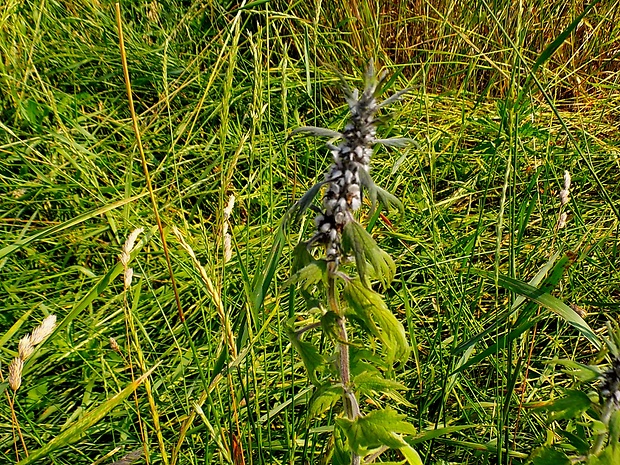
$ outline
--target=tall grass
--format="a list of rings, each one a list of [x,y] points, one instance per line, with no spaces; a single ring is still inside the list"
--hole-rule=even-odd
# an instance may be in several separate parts
[[[287,301],[286,266],[267,268],[281,215],[329,166],[329,155],[315,139],[285,141],[293,127],[308,125],[340,128],[347,110],[339,101],[338,72],[354,83],[370,58],[394,72],[396,88],[413,86],[418,90],[395,108],[396,116],[383,127],[382,136],[409,136],[420,144],[397,154],[381,149],[374,156],[373,177],[405,203],[404,217],[370,217],[374,238],[397,259],[398,273],[388,302],[405,324],[415,356],[396,378],[409,387],[399,404],[418,428],[469,427],[416,445],[428,463],[524,463],[532,447],[553,437],[554,426],[530,406],[557,395],[570,378],[543,362],[558,356],[588,361],[594,349],[566,322],[535,306],[536,325],[470,368],[453,371],[513,328],[514,316],[497,320],[518,296],[473,273],[474,267],[529,282],[556,252],[573,252],[573,261],[554,290],[556,296],[585,310],[590,327],[600,329],[617,308],[618,154],[618,2],[598,2],[529,80],[529,72],[542,54],[583,10],[581,4],[555,2],[396,2],[389,6],[373,2],[297,3],[129,2],[121,5],[127,60],[140,133],[185,318],[179,314],[146,186],[126,93],[113,3],[9,0],[0,9],[0,213],[1,247],[0,371],[4,377],[20,338],[49,314],[58,315],[58,328],[25,365],[14,407],[29,454],[48,446],[41,464],[107,464],[143,447],[144,463],[177,463],[267,464],[320,463],[334,419],[329,415],[307,423],[305,413],[310,394],[302,366],[283,334],[283,323],[299,302]],[[146,229],[139,249],[132,254],[133,282],[125,296],[118,256],[128,234],[139,226]],[[1,401],[0,463],[16,463],[10,404]],[[572,172],[573,186],[567,228],[555,230],[564,170]],[[232,259],[224,261],[222,227],[230,193],[237,199],[231,217]],[[454,350],[494,323],[498,325],[469,353]],[[150,369],[150,392],[131,381]],[[130,386],[137,393],[116,405],[107,403]],[[173,225],[195,253],[195,261],[172,232]],[[92,423],[93,414],[104,405],[112,409]],[[297,232],[284,240],[284,247],[297,243]],[[110,336],[118,342],[118,352],[109,347]],[[227,340],[227,325],[236,344]]]

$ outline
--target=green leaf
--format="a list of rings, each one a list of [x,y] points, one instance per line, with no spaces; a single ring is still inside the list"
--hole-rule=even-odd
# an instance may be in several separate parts
[[[557,429],[556,433],[565,438],[568,444],[572,445],[578,453],[585,456],[590,448],[589,438],[585,436],[587,436],[583,427],[580,427],[575,430],[576,435],[571,432],[561,429]]]
[[[291,326],[287,325],[286,330],[288,336],[293,346],[299,354],[306,369],[310,380],[317,387],[321,385],[316,375],[316,371],[320,369],[326,362],[325,358],[321,355],[316,347],[312,344],[301,340],[297,335]]]
[[[395,449],[401,449],[407,445],[399,434],[414,435],[416,431],[415,427],[409,423],[405,421],[406,416],[398,413],[394,410],[390,408],[374,411],[363,417],[359,417],[354,421],[343,418],[336,419],[337,425],[343,430],[347,438],[349,445],[354,452],[362,456],[366,455],[370,450],[383,446]]]
[[[385,190],[380,187],[376,186],[376,190],[378,199],[380,203],[384,205],[387,210],[394,208],[399,210],[400,215],[404,215],[404,205],[399,199],[389,192]]]
[[[321,282],[326,274],[326,262],[323,260],[318,260],[311,263],[292,275],[286,283],[286,286],[299,284],[302,290],[307,290],[312,286]]]
[[[424,465],[419,455],[416,450],[412,447],[407,444],[399,449],[400,451],[406,459],[406,463],[410,465]]]
[[[88,429],[97,423],[109,413],[112,409],[118,405],[134,392],[155,369],[159,365],[156,365],[118,393],[108,399],[96,408],[85,415],[66,429],[50,440],[51,441],[41,448],[31,452],[28,457],[20,461],[17,465],[27,465],[48,457],[54,451],[77,441],[82,438]]]
[[[455,368],[452,374],[458,373],[472,366],[477,364],[482,360],[491,355],[497,354],[499,350],[506,348],[513,341],[526,331],[537,323],[541,318],[536,318],[532,317],[530,320],[526,321],[506,334],[499,335],[494,343],[481,352]]]
[[[372,372],[381,370],[385,371],[389,369],[390,367],[380,355],[366,347],[357,347],[351,344],[349,348],[350,352],[350,370],[352,375],[356,376],[366,371]],[[367,344],[364,346],[368,346],[371,344]]]
[[[342,244],[344,253],[353,255],[355,259],[358,273],[362,282],[370,288],[369,275],[382,282],[384,288],[386,288],[392,280],[396,271],[396,267],[394,262],[389,255],[378,246],[372,237],[359,223],[353,221],[344,226],[342,237]]]
[[[542,289],[546,292],[549,292],[555,288],[564,274],[567,268],[572,264],[572,260],[568,256],[564,255],[558,262],[559,252],[556,252],[539,270],[533,278],[528,281],[528,284]],[[526,296],[518,295],[511,307],[511,311],[517,310],[526,300]]]
[[[335,427],[334,432],[334,446],[332,460],[332,465],[351,465],[351,455],[350,451],[346,448],[346,437],[341,429]]]
[[[562,452],[554,449],[549,446],[544,446],[546,447],[541,447],[535,450],[530,458],[531,458],[533,465],[570,465],[571,463],[569,458]]]
[[[343,294],[355,316],[361,320],[371,332],[376,337],[381,341],[386,352],[386,357],[390,365],[396,360],[405,361],[409,354],[409,347],[405,331],[403,326],[390,311],[380,295],[372,290],[362,285],[359,279],[353,279],[345,285]]]
[[[347,343],[342,338],[341,334],[341,330],[339,324],[339,317],[334,311],[328,311],[322,315],[321,320],[321,327],[324,334],[334,341],[341,343]]]
[[[314,199],[324,185],[329,182],[329,180],[325,180],[317,183],[308,190],[288,211],[285,216],[283,223],[285,228],[288,227],[288,222],[291,221],[294,223],[298,222],[301,216],[308,208],[312,203]]]
[[[589,382],[598,379],[603,373],[598,367],[590,365],[585,365],[572,360],[564,359],[554,359],[544,363],[552,365],[561,365],[569,369],[567,370],[562,370],[567,374],[574,377],[583,382]]]
[[[610,417],[609,426],[609,443],[617,445],[620,438],[620,410],[614,410]]]
[[[410,444],[415,444],[434,439],[439,437],[466,429],[477,428],[477,425],[459,425],[457,426],[446,426],[441,428],[437,428],[427,429],[421,431],[414,437],[406,440]]]
[[[312,418],[323,413],[333,407],[343,396],[343,390],[342,386],[329,384],[325,384],[316,389],[310,401],[309,416]]]
[[[64,230],[75,226],[81,223],[100,216],[107,212],[139,199],[147,194],[147,192],[141,194],[120,200],[91,211],[84,213],[64,222],[44,229],[32,235],[11,244],[0,249],[0,268],[2,267],[3,259],[14,252],[31,243],[56,234]]]
[[[555,313],[574,327],[598,349],[602,346],[599,339],[586,322],[571,308],[555,297],[545,292],[522,281],[506,276],[500,275],[497,277],[499,285],[513,292],[523,295]],[[473,270],[477,273],[490,279],[495,279],[494,275],[485,271],[479,270]]]
[[[531,286],[538,287],[545,292],[549,292],[555,288],[569,265],[572,261],[566,256],[562,257],[556,264],[557,254],[554,254],[548,261],[529,282]],[[455,354],[468,349],[480,341],[487,335],[496,332],[497,328],[506,324],[515,312],[525,300],[525,296],[519,295],[511,307],[498,315],[494,314],[491,318],[482,324],[486,328],[475,336],[460,344],[454,351]],[[525,308],[518,317],[522,321],[529,321],[536,311],[537,307],[534,303],[530,302],[530,305]],[[548,275],[543,282],[544,275]],[[515,323],[518,327],[521,323]]]
[[[392,194],[377,186],[370,175],[364,170],[359,170],[360,178],[360,183],[367,191],[371,201],[371,206],[370,215],[372,216],[376,209],[378,200],[388,210],[393,207],[399,210],[401,217],[404,212],[404,206],[402,202]]]
[[[306,242],[299,242],[295,247],[292,254],[293,255],[292,272],[295,273],[311,263],[315,261],[313,257],[308,250]]]
[[[609,444],[598,456],[590,456],[587,461],[585,465],[616,465],[620,464],[620,447],[618,447],[618,444]]]
[[[539,408],[546,410],[550,413],[548,421],[550,422],[558,420],[566,420],[578,417],[591,406],[591,399],[583,392],[576,390],[567,390],[565,396],[552,401]]]
[[[379,371],[364,371],[353,378],[353,383],[359,393],[368,395],[373,392],[384,393],[391,391],[406,390],[408,389],[402,383],[384,378]]]

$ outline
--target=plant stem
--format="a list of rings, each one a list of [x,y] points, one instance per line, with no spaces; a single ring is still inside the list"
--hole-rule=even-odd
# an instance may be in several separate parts
[[[605,401],[601,415],[601,420],[604,425],[608,426],[611,415],[613,412],[615,404],[611,398]],[[590,455],[596,456],[600,453],[606,437],[608,433],[604,432],[597,436],[596,441],[590,451]]]
[[[343,387],[343,402],[345,414],[349,420],[354,420],[360,416],[359,404],[355,395],[351,388],[348,337],[346,325],[346,317],[339,307],[336,292],[336,284],[334,276],[337,270],[337,264],[330,261],[328,271],[328,293],[327,297],[329,309],[338,315],[338,323],[341,342],[337,348],[339,357],[338,366],[340,375],[340,379]],[[361,457],[352,450],[351,459],[351,465],[361,465]]]

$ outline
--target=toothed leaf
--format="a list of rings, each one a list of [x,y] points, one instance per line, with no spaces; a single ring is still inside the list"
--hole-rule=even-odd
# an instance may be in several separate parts
[[[549,416],[548,421],[551,422],[559,420],[566,420],[576,418],[589,408],[592,402],[586,394],[577,390],[567,390],[565,396],[552,401],[539,408],[549,411]]]
[[[545,363],[553,365],[557,364],[565,367],[563,372],[572,376],[583,382],[588,382],[593,381],[599,378],[603,375],[603,371],[597,367],[592,365],[586,365],[572,360],[562,359],[554,359]]]
[[[323,260],[317,260],[307,265],[291,276],[286,282],[286,286],[293,285],[299,285],[302,290],[307,290],[312,286],[320,283],[326,274],[326,262]]]
[[[370,395],[372,391],[383,394],[390,391],[407,390],[407,388],[402,384],[396,381],[384,378],[381,373],[375,370],[376,371],[365,371],[361,373],[353,378],[353,383],[356,387],[358,393],[363,394]]]
[[[326,361],[324,357],[320,354],[318,350],[313,344],[301,340],[292,327],[287,325],[286,330],[288,336],[293,346],[299,354],[306,369],[310,380],[315,386],[320,386],[321,384],[318,379],[316,373],[319,370],[325,365]]]
[[[357,270],[362,281],[368,286],[370,286],[369,277],[373,277],[381,282],[385,289],[392,280],[396,271],[396,267],[394,262],[390,256],[378,246],[370,234],[357,222],[351,221],[343,228],[342,241],[342,245],[344,253],[353,255],[355,259]]]
[[[373,215],[377,206],[377,199],[388,210],[393,207],[399,210],[400,214],[404,214],[404,205],[398,198],[376,185],[369,174],[364,170],[359,170],[361,184],[367,191],[371,201],[371,208],[370,215]]]
[[[343,430],[347,438],[349,445],[353,451],[359,455],[363,456],[373,449],[383,446],[395,449],[400,449],[408,445],[399,434],[412,435],[416,434],[416,430],[414,426],[405,421],[406,416],[398,413],[394,410],[390,408],[385,409],[377,410],[372,412],[363,417],[359,417],[353,421],[344,418],[340,418],[336,420],[337,425]]]
[[[295,247],[293,251],[293,255],[292,272],[296,273],[309,264],[315,261],[314,259],[308,250],[306,243],[300,241]]]
[[[300,218],[312,203],[314,199],[319,192],[323,185],[329,182],[329,180],[317,183],[308,190],[288,211],[286,215],[283,223],[286,228],[290,219],[293,223],[297,223]]]
[[[340,327],[338,323],[339,316],[333,311],[327,311],[321,318],[321,326],[324,334],[333,340],[338,342],[343,343],[342,337],[340,331]]]
[[[403,215],[404,213],[404,206],[402,202],[396,197],[390,193],[383,189],[379,187],[376,188],[379,200],[388,210],[392,207],[398,209],[400,214]]]
[[[313,394],[310,403],[310,418],[312,418],[323,413],[333,407],[343,396],[343,390],[342,386],[326,384],[317,388]]]
[[[361,320],[371,333],[380,340],[384,347],[388,364],[392,364],[395,360],[405,361],[409,354],[409,347],[404,327],[395,317],[388,308],[381,296],[377,293],[361,284],[358,278],[348,282],[344,289],[344,296],[352,311],[354,316]]]
[[[531,455],[532,465],[570,465],[571,462],[564,452],[556,450],[549,446],[545,446],[536,449]]]

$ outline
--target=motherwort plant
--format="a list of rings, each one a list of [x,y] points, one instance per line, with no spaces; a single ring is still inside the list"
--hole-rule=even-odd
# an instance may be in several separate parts
[[[321,207],[316,207],[315,231],[311,238],[296,247],[293,273],[289,282],[297,287],[311,309],[309,317],[302,321],[301,315],[296,315],[289,324],[288,333],[306,368],[310,380],[315,386],[309,416],[318,416],[342,401],[344,415],[336,419],[334,439],[328,452],[334,464],[352,464],[371,463],[389,449],[398,449],[409,463],[421,463],[418,454],[405,440],[405,436],[416,433],[414,427],[404,420],[405,416],[388,407],[379,407],[387,399],[402,399],[398,393],[404,387],[393,379],[393,366],[407,360],[409,349],[403,326],[389,310],[381,295],[375,289],[378,284],[385,289],[394,277],[395,265],[391,257],[379,247],[369,233],[356,219],[356,212],[361,208],[363,195],[367,193],[373,214],[379,201],[386,207],[401,204],[396,198],[375,185],[370,175],[370,164],[374,144],[402,147],[411,141],[404,138],[376,139],[376,129],[381,120],[377,115],[380,109],[399,99],[408,89],[398,92],[383,102],[376,100],[385,86],[385,72],[377,77],[371,62],[365,75],[365,86],[361,95],[343,83],[350,114],[349,120],[342,132],[313,127],[303,127],[294,131],[329,137],[340,142],[336,145],[326,144],[334,159],[323,180],[310,189],[288,213],[298,218],[309,207],[322,189]],[[310,342],[305,334],[318,329],[322,330],[324,338],[331,342],[334,352],[323,346],[321,350]],[[372,411],[362,412],[360,406],[361,397],[371,399]],[[324,251],[313,255],[312,248]]]

